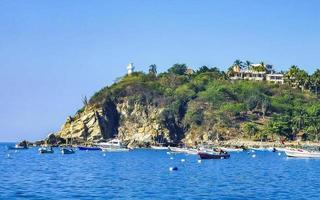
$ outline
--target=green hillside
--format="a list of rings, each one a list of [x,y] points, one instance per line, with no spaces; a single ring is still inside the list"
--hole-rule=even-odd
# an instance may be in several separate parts
[[[146,106],[151,105],[164,108],[158,120],[164,126],[177,135],[178,140],[184,139],[186,133],[189,133],[189,137],[202,137],[203,132],[209,132],[209,139],[220,139],[241,138],[273,140],[283,138],[293,140],[299,138],[303,140],[317,140],[320,132],[320,104],[316,94],[318,89],[319,71],[311,76],[294,65],[285,75],[285,84],[281,85],[269,83],[262,81],[230,81],[226,73],[216,68],[201,67],[198,71],[188,74],[186,64],[176,64],[166,72],[157,74],[155,65],[151,65],[148,73],[136,72],[129,76],[125,76],[109,87],[105,87],[98,92],[89,100],[88,104],[97,106],[101,106],[110,101],[118,102],[123,98],[128,98],[131,105],[138,103]]]

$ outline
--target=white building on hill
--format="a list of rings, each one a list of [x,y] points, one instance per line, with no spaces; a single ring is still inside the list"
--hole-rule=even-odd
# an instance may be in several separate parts
[[[283,74],[278,73],[274,73],[272,69],[272,65],[267,65],[263,66],[260,64],[252,64],[250,68],[245,70],[243,70],[238,66],[234,66],[231,72],[229,72],[229,78],[232,80],[246,80],[261,81],[265,81],[274,83],[283,84],[284,83],[284,79]]]
[[[131,75],[134,71],[135,67],[134,67],[133,63],[129,63],[127,67],[128,73],[128,75]]]

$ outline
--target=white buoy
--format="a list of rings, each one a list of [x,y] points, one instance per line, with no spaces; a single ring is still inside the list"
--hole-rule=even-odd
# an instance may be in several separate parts
[[[257,156],[254,154],[253,153],[252,158],[255,158]]]
[[[169,158],[172,160],[175,158],[171,157]]]
[[[172,153],[168,152],[166,153],[169,155]]]
[[[185,159],[181,159],[181,162],[185,162]]]
[[[278,155],[281,156],[281,153],[279,151]]]
[[[203,160],[198,160],[198,163],[201,163],[202,161]]]
[[[106,155],[104,152],[103,156],[105,157]]]
[[[250,151],[253,153],[255,153],[255,151],[253,150]]]

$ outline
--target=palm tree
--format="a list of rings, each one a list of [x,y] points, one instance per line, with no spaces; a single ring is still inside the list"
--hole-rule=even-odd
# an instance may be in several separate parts
[[[246,60],[244,65],[248,71],[250,68],[252,63],[251,62],[247,60],[247,62]]]
[[[153,64],[149,66],[149,74],[156,75],[157,73],[157,66],[154,64]]]
[[[294,138],[297,133],[298,133],[304,128],[306,119],[306,114],[305,110],[301,109],[300,109],[296,111],[295,110],[294,115],[291,120],[292,128],[292,132],[294,136]]]
[[[257,126],[256,125],[256,124],[249,122],[250,123],[246,123],[244,126],[244,130],[247,135],[249,135],[249,136],[251,140],[251,137],[255,135],[259,130]]]
[[[320,71],[318,68],[312,75],[310,79],[313,89],[314,87],[314,92],[315,92],[317,96],[318,94],[318,90],[320,86]]]
[[[243,67],[243,62],[240,60],[238,59],[234,61],[233,66],[236,66],[240,67],[241,70]]]

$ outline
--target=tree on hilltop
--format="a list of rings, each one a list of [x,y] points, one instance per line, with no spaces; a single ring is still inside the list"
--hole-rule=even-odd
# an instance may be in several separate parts
[[[153,75],[157,75],[157,66],[154,64],[153,64],[149,66],[149,74]]]
[[[186,64],[181,64],[177,63],[175,64],[170,68],[168,70],[169,73],[171,73],[179,75],[184,75],[186,73],[187,69],[187,68]]]

